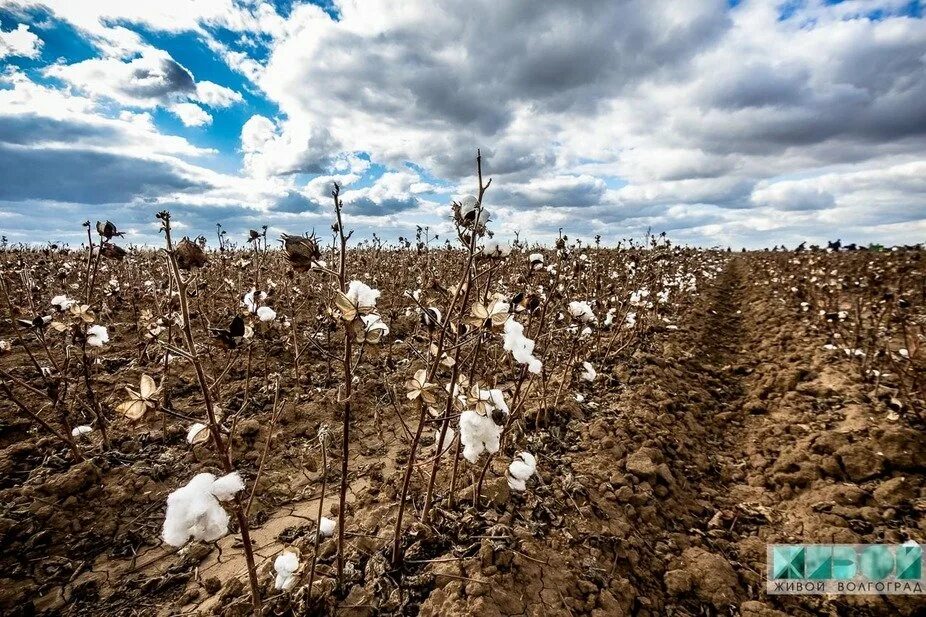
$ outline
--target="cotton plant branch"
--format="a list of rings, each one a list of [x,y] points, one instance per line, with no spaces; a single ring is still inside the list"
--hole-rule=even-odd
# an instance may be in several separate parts
[[[196,343],[192,330],[187,294],[188,282],[182,277],[171,235],[170,218],[169,212],[163,211],[156,216],[161,222],[165,237],[168,266],[177,289],[182,321],[181,330],[190,361],[194,368],[203,398],[208,422],[208,428],[215,452],[225,473],[230,475],[234,470],[229,445],[223,439],[210,387],[197,350]],[[261,608],[261,597],[253,548],[251,543],[247,516],[239,495],[236,494],[232,501],[233,508],[238,524],[247,565],[253,611],[257,614]]]

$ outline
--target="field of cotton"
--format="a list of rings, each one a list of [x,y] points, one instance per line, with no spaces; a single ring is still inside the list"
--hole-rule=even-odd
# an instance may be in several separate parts
[[[157,213],[164,246],[139,248],[111,222],[87,223],[87,246],[4,247],[0,259],[0,610],[3,614],[526,615],[911,615],[924,607],[914,596],[765,596],[765,544],[775,542],[903,542],[926,533],[924,338],[926,323],[926,261],[919,247],[748,252],[679,248],[660,235],[607,248],[594,239],[562,237],[551,247],[498,241],[482,197],[489,187],[480,174],[475,194],[447,207],[453,237],[436,237],[427,229],[397,245],[351,239],[351,213],[332,189],[331,228],[321,235],[269,237],[265,227],[236,242],[221,232],[217,242],[177,236],[170,212]]]

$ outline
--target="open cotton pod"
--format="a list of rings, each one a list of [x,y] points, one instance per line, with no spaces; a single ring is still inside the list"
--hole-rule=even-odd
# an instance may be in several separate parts
[[[297,547],[288,546],[274,559],[275,582],[274,586],[276,590],[287,591],[293,587],[297,579],[296,575],[300,568],[300,552]]]
[[[208,426],[202,423],[194,423],[188,430],[186,439],[189,444],[194,446],[206,442],[209,438],[209,431]]]
[[[511,490],[520,491],[526,490],[526,483],[528,479],[536,473],[536,460],[534,456],[528,452],[521,452],[514,458],[509,466],[507,477],[508,485]]]

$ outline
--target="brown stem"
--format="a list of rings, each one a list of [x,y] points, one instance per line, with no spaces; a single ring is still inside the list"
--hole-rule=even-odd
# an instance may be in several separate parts
[[[177,285],[182,319],[182,330],[190,360],[194,367],[203,396],[212,440],[221,464],[226,474],[234,472],[229,449],[223,442],[218,421],[215,414],[214,404],[206,376],[197,352],[192,330],[187,295],[187,283],[182,279],[170,235],[169,214],[164,213],[162,220],[166,238],[169,267]],[[232,502],[242,538],[243,549],[247,563],[253,611],[257,615],[261,608],[260,589],[247,518],[240,498],[237,494]]]

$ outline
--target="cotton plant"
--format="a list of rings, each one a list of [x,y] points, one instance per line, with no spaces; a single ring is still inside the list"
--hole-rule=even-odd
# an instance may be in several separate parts
[[[228,533],[229,516],[220,502],[229,501],[239,492],[244,489],[244,484],[238,472],[233,472],[218,478],[210,473],[200,473],[193,477],[188,484],[170,493],[167,500],[167,510],[162,531],[162,539],[168,544],[175,547],[181,547],[191,539],[201,541],[211,542],[219,539]]]
[[[269,295],[264,291],[259,292],[253,287],[243,298],[242,305],[247,309],[250,314],[255,315],[260,322],[266,323],[274,321],[278,314],[270,307],[263,304]]]
[[[500,437],[510,411],[501,389],[483,389],[474,384],[466,398],[466,405],[471,408],[463,411],[460,417],[459,426],[460,443],[463,447],[463,457],[474,464],[484,451],[494,455],[498,451],[500,443]]]
[[[511,246],[500,241],[494,238],[489,238],[484,242],[482,247],[480,247],[480,255],[488,258],[501,259],[509,256],[512,250]]]

